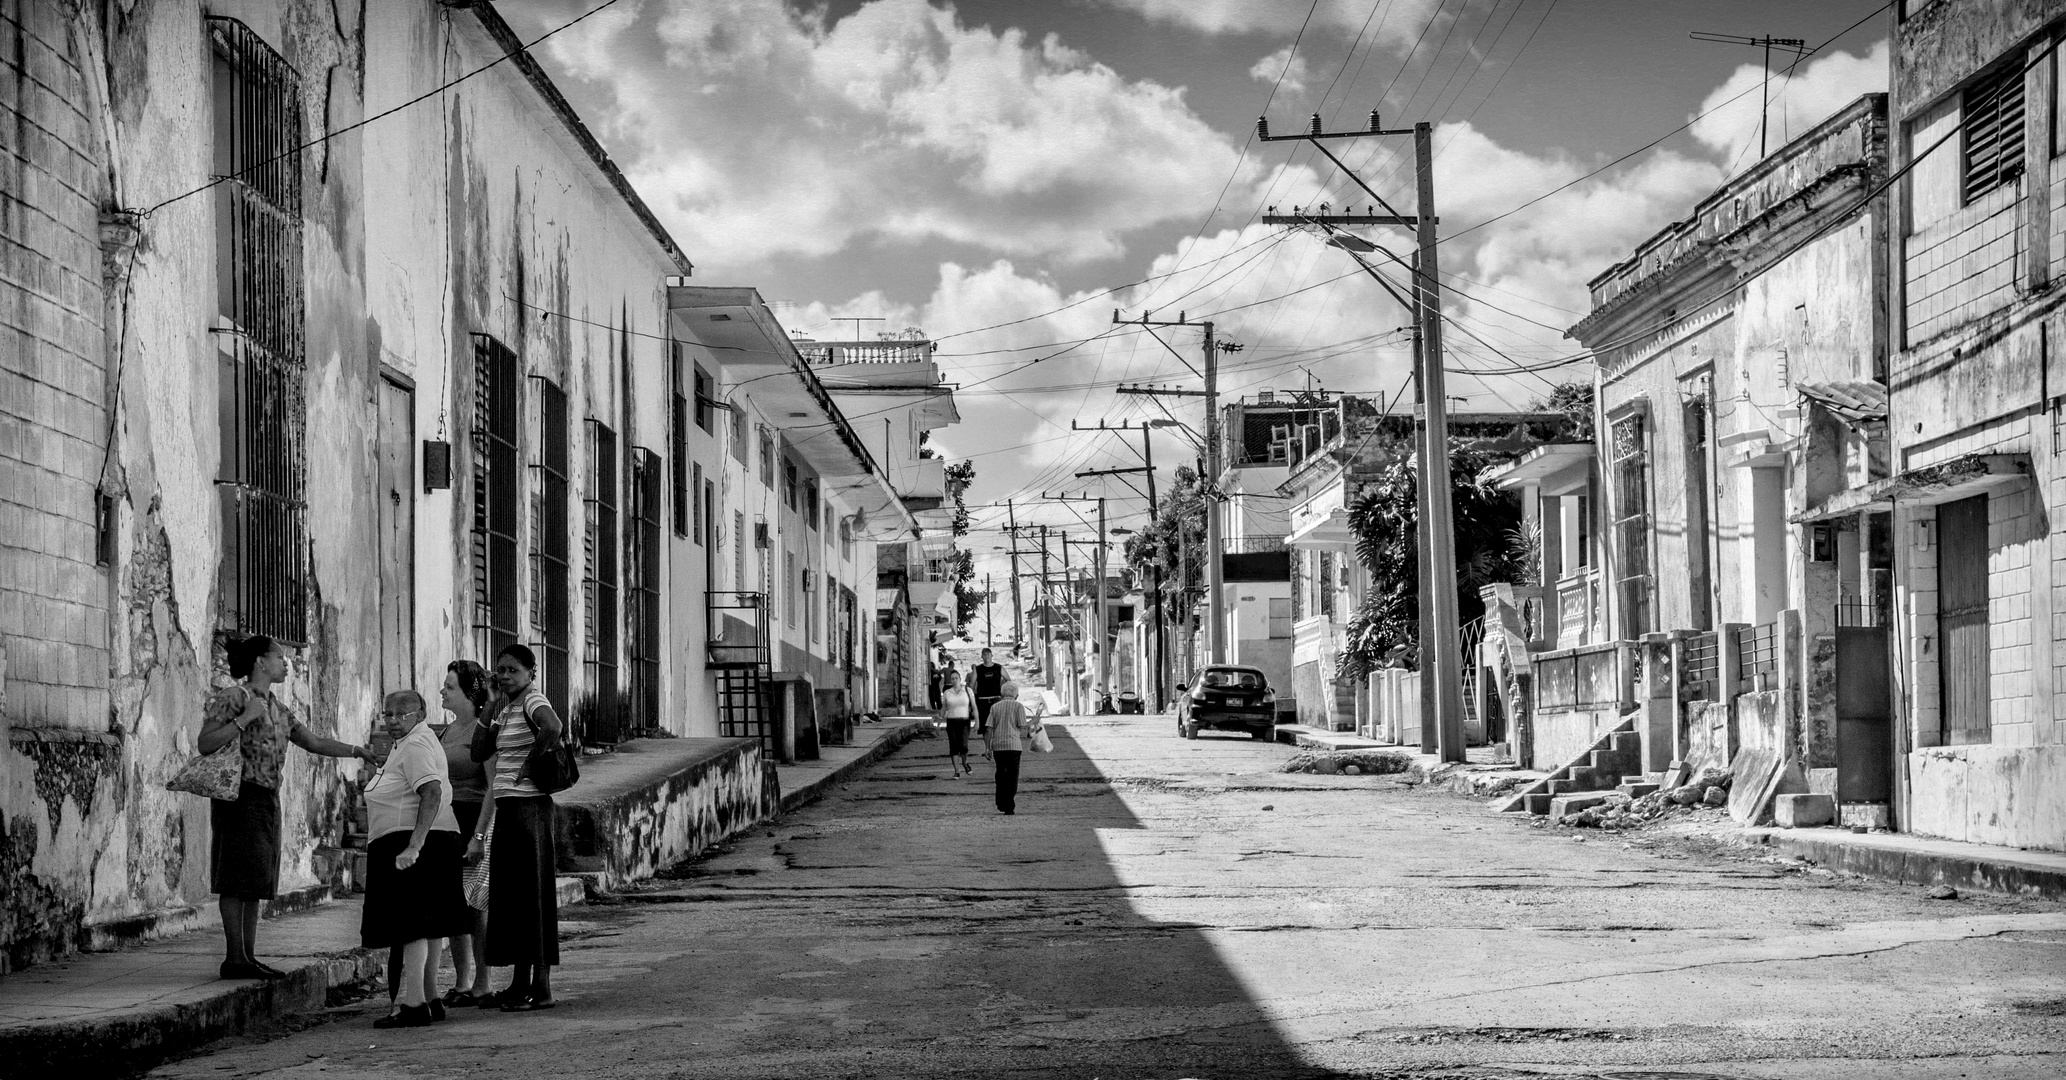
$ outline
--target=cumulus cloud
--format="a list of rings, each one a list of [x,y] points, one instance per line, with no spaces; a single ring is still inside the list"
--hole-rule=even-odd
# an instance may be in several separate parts
[[[1888,43],[1883,39],[1862,55],[1838,52],[1811,60],[1794,71],[1790,78],[1781,75],[1776,57],[1770,88],[1768,149],[1776,149],[1866,93],[1886,91],[1889,68]],[[1733,172],[1756,163],[1761,113],[1760,84],[1766,75],[1760,65],[1748,64],[1738,67],[1724,83],[1705,97],[1699,111],[1705,114],[1690,128],[1694,138],[1729,161]]]
[[[1253,179],[1261,170],[1188,108],[1182,90],[1124,77],[1053,35],[1035,40],[1019,30],[964,27],[954,11],[917,0],[875,0],[834,21],[822,9],[794,12],[778,0],[714,0],[588,23],[548,43],[553,58],[567,73],[607,89],[612,106],[597,118],[637,187],[706,267],[755,267],[779,255],[826,256],[867,237],[909,241],[943,239],[1006,254],[1083,262],[1120,255],[1129,231],[1203,213],[1230,173]],[[626,63],[648,35],[661,45],[652,62]]]
[[[1309,78],[1309,68],[1303,55],[1295,55],[1292,46],[1287,45],[1256,61],[1249,71],[1251,78],[1261,82],[1277,84],[1281,75],[1281,88],[1293,95],[1303,94]]]
[[[1135,12],[1151,21],[1182,26],[1208,34],[1240,34],[1261,33],[1287,37],[1294,36],[1307,21],[1308,6],[1282,0],[1097,0],[1107,6]],[[1356,33],[1369,24],[1371,37],[1382,44],[1412,42],[1432,18],[1454,18],[1439,12],[1446,0],[1395,0],[1374,20],[1369,0],[1323,0],[1312,6],[1308,37],[1316,30],[1323,34]]]

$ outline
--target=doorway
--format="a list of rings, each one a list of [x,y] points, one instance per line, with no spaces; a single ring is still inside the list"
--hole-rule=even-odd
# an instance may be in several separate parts
[[[400,375],[384,372],[379,384],[376,477],[380,595],[380,670],[382,691],[415,686],[413,549],[414,467],[413,387]]]
[[[1988,560],[1988,497],[1982,495],[1940,505],[1937,512],[1940,658],[1940,709],[1942,744],[1950,746],[1991,741]]]

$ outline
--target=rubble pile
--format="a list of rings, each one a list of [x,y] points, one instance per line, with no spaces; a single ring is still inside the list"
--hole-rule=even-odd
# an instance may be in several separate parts
[[[1632,829],[1672,814],[1704,808],[1726,807],[1732,778],[1729,769],[1710,767],[1677,786],[1633,798],[1617,792],[1607,802],[1566,817],[1559,823],[1576,827],[1594,827],[1612,830]],[[1678,778],[1668,772],[1667,780]],[[1685,775],[1682,768],[1677,775]]]
[[[1279,771],[1290,773],[1312,773],[1334,775],[1367,775],[1403,773],[1414,763],[1411,756],[1395,752],[1370,750],[1349,750],[1333,751],[1308,749],[1298,752],[1284,762]]]

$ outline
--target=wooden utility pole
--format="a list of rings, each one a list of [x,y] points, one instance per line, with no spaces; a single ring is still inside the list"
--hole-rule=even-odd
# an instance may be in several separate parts
[[[1301,135],[1270,136],[1266,118],[1256,122],[1260,141],[1304,141],[1315,147],[1376,202],[1366,213],[1309,213],[1297,207],[1292,215],[1265,214],[1265,224],[1397,226],[1415,230],[1417,256],[1413,264],[1412,309],[1420,343],[1415,360],[1422,418],[1418,451],[1423,502],[1418,534],[1423,601],[1419,642],[1424,703],[1432,705],[1432,716],[1422,713],[1423,746],[1431,726],[1436,750],[1445,762],[1465,761],[1460,640],[1454,546],[1453,501],[1447,440],[1447,399],[1444,389],[1442,330],[1432,158],[1432,124],[1420,121],[1408,129],[1383,129],[1374,109],[1365,131],[1323,132],[1317,113]],[[1327,149],[1324,140],[1412,136],[1417,180],[1415,214],[1404,216]],[[1334,241],[1395,296],[1396,292],[1357,253],[1357,246],[1344,239]],[[1375,246],[1355,237],[1364,251]]]
[[[1203,396],[1205,405],[1204,446],[1206,475],[1200,478],[1206,529],[1205,571],[1209,622],[1207,629],[1208,663],[1225,663],[1225,602],[1221,553],[1223,544],[1217,488],[1220,471],[1220,441],[1218,436],[1217,373],[1219,346],[1212,321],[1191,322],[1182,311],[1177,320],[1154,320],[1145,315],[1135,320],[1122,319],[1116,310],[1113,316],[1114,324],[1138,325],[1147,328],[1164,327],[1197,326],[1203,330],[1203,393],[1121,386],[1117,391],[1124,394],[1170,394]],[[1232,352],[1240,347],[1229,344],[1225,350]]]
[[[994,593],[992,585],[992,574],[985,573],[984,609],[986,633],[985,642],[986,647],[994,649],[994,622],[992,613]]]

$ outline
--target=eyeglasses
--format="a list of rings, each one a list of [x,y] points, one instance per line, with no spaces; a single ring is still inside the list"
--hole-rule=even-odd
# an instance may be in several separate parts
[[[423,711],[419,709],[411,709],[398,712],[382,709],[379,714],[382,718],[401,718],[419,714]]]

